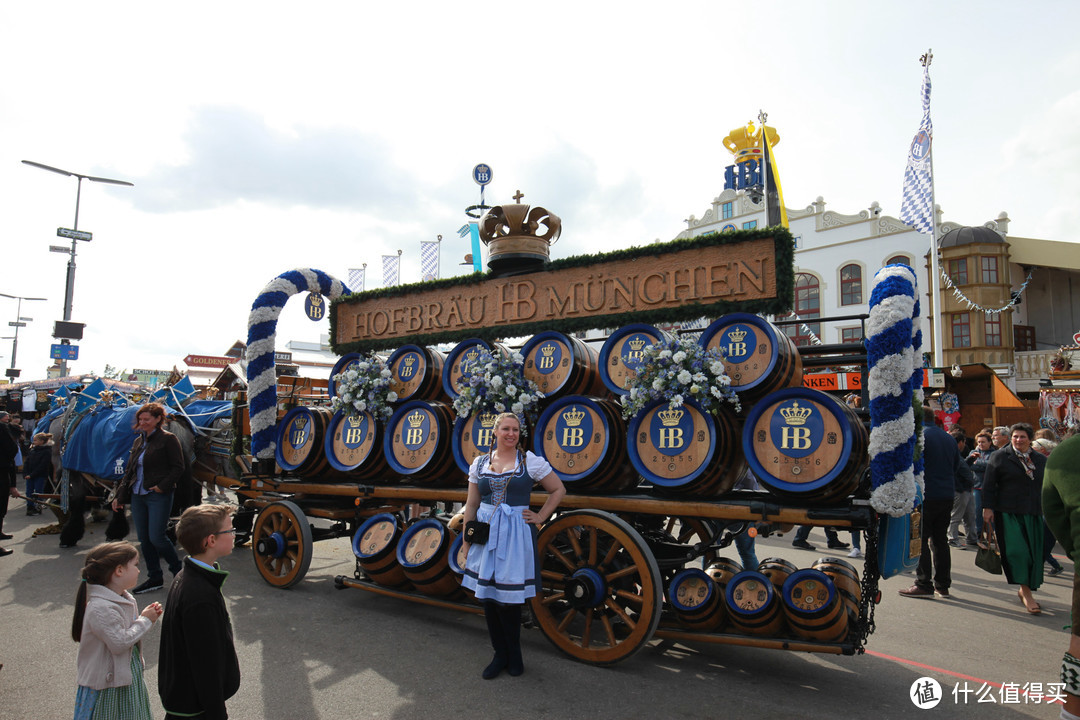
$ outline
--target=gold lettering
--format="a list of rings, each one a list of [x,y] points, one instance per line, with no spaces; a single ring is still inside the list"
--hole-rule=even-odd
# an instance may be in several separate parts
[[[343,438],[343,441],[346,445],[353,446],[358,444],[362,441],[363,437],[361,428],[346,428]]]
[[[406,446],[411,447],[422,443],[424,436],[423,430],[420,428],[409,428],[406,430],[404,443]]]
[[[660,443],[659,447],[660,451],[668,448],[675,449],[680,449],[683,445],[683,433],[682,428],[661,428],[659,434]]]
[[[786,450],[794,450],[798,451],[810,449],[810,429],[796,427],[784,426],[781,430],[781,449]]]
[[[391,311],[392,315],[392,331],[396,333],[399,332],[398,327],[404,323],[405,313],[405,306],[397,306]]]
[[[563,438],[561,444],[562,447],[581,447],[583,444],[583,428],[563,428]]]

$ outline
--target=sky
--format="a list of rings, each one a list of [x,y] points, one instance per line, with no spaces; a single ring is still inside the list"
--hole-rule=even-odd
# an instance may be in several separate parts
[[[130,181],[134,188],[83,182],[77,226],[94,237],[78,244],[72,320],[87,325],[74,372],[182,368],[187,354],[218,355],[247,334],[247,312],[264,286],[283,271],[309,266],[346,280],[348,268],[367,263],[367,290],[381,285],[381,256],[402,253],[402,282],[419,282],[420,242],[441,239],[441,275],[460,275],[468,243],[456,234],[480,194],[470,169],[483,162],[494,170],[485,198],[489,204],[509,203],[514,192],[562,217],[563,236],[551,249],[554,258],[671,240],[723,190],[724,136],[764,111],[782,139],[775,151],[787,207],[804,208],[821,195],[831,210],[852,215],[878,201],[887,215],[898,216],[906,152],[921,119],[919,56],[932,48],[935,195],[947,221],[977,226],[1008,212],[1011,236],[1080,242],[1080,44],[1075,42],[1080,3],[910,2],[773,2],[755,18],[750,9],[764,5],[721,1],[639,5],[610,2],[415,2],[410,3],[331,2],[3,3],[0,16],[0,229],[4,251],[0,293],[48,299],[22,305],[17,357],[23,380],[45,378],[54,320],[62,319],[67,255],[49,252],[59,227],[73,228],[77,180],[21,164],[28,159],[74,172]],[[282,312],[277,342],[317,342],[329,323],[306,320],[299,295]],[[0,326],[17,318],[16,301],[0,297]],[[0,340],[0,365],[11,367],[11,340]]]

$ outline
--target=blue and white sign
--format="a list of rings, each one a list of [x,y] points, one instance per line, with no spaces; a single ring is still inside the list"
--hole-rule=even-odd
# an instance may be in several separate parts
[[[472,171],[472,175],[475,182],[482,187],[491,183],[493,176],[491,166],[482,163],[475,166]]]
[[[58,360],[78,360],[78,354],[79,346],[75,345],[55,344],[51,344],[50,358]]]
[[[931,136],[924,130],[920,130],[915,136],[909,151],[912,163],[920,163],[928,158],[931,146]]]
[[[306,296],[305,303],[305,314],[313,321],[318,321],[323,319],[326,315],[326,302],[322,295],[318,293],[311,292]]]

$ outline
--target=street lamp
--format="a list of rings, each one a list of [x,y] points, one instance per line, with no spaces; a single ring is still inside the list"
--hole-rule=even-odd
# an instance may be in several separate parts
[[[71,239],[65,289],[64,319],[65,323],[71,320],[76,265],[75,261],[77,240],[90,241],[92,237],[91,232],[79,233],[78,228],[78,222],[81,193],[81,184],[84,179],[94,182],[133,187],[133,183],[120,180],[85,175],[68,171],[33,161],[23,160],[25,164],[69,177],[78,177],[77,194],[74,223],[73,228],[69,231],[63,228],[58,228],[57,232],[58,236]],[[62,378],[67,375],[67,358],[61,360],[60,366]],[[63,338],[60,344],[69,345],[71,339]]]
[[[19,372],[16,368],[18,331],[20,327],[26,326],[26,323],[32,321],[32,318],[21,316],[21,303],[23,300],[32,301],[47,301],[46,298],[15,296],[0,292],[0,296],[18,300],[16,321],[7,323],[14,328],[13,345],[11,363],[10,369],[6,373],[7,376],[13,378],[19,376]]]

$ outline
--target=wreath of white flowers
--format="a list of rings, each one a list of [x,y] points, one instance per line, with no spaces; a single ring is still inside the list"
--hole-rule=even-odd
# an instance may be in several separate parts
[[[526,378],[523,373],[524,359],[520,352],[506,353],[483,350],[476,359],[463,365],[461,375],[457,381],[458,396],[454,401],[454,410],[461,419],[482,412],[511,412],[518,416],[522,429],[526,427],[525,419],[535,422],[540,402],[544,397],[536,383]]]
[[[632,417],[654,400],[667,400],[671,409],[680,406],[688,399],[694,400],[705,412],[712,412],[728,402],[737,411],[741,409],[739,399],[730,386],[731,380],[725,371],[722,351],[717,348],[707,350],[685,334],[673,340],[654,343],[644,350],[644,359],[631,385],[629,394],[622,397],[624,418]]]
[[[346,415],[356,416],[365,412],[369,413],[377,420],[386,421],[394,411],[392,404],[398,400],[397,393],[390,389],[392,373],[384,360],[373,353],[348,366],[346,370],[333,376],[337,392],[332,401],[332,410],[337,411],[344,411]]]

